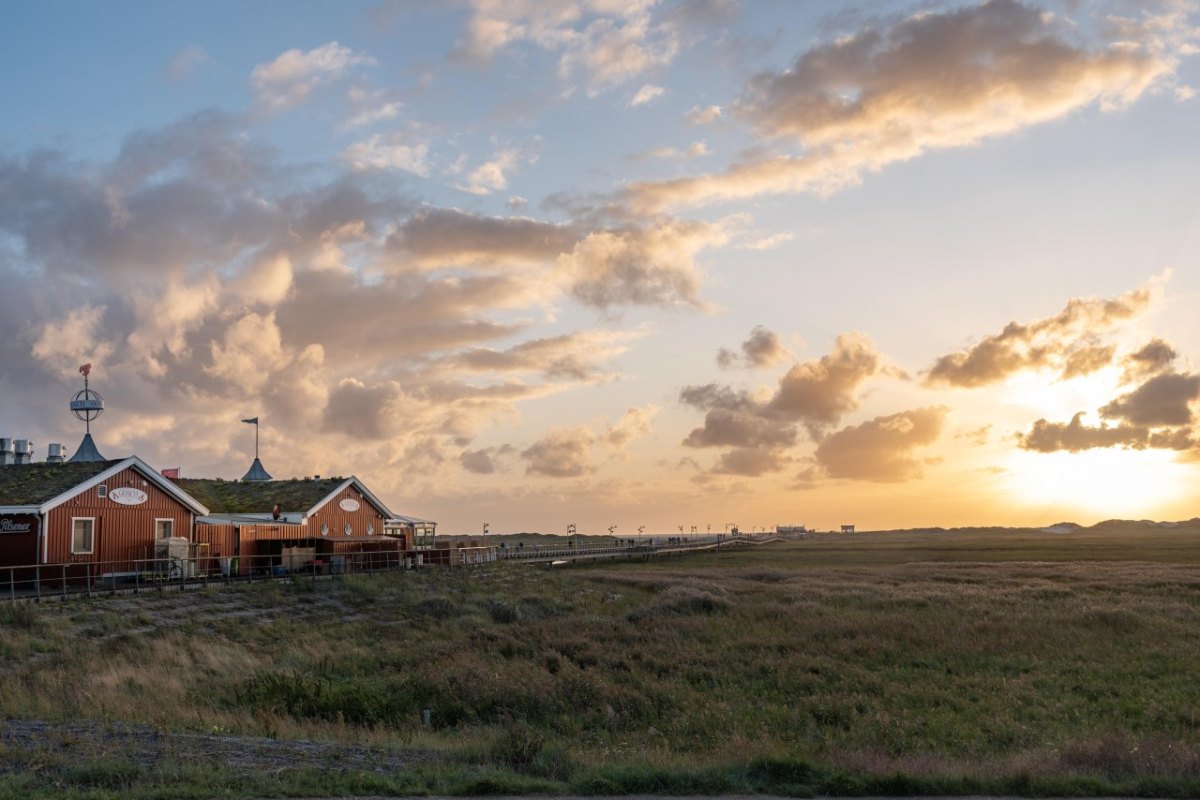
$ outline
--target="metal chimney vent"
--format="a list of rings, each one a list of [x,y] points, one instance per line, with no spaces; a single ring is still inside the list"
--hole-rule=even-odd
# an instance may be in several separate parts
[[[64,445],[60,443],[51,443],[48,447],[47,463],[61,463],[65,461],[66,455],[66,451]]]
[[[28,464],[32,463],[33,443],[24,439],[17,439],[13,442],[15,454],[14,464]]]
[[[0,439],[0,465],[10,465],[14,463],[14,447],[12,438],[4,437]]]

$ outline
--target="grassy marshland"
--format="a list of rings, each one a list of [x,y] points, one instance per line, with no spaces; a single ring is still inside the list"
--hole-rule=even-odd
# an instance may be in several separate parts
[[[1200,530],[1139,528],[1046,534],[1016,531],[838,536],[662,561],[552,571],[520,565],[310,582],[0,608],[0,710],[8,719],[52,722],[43,735],[5,738],[0,795],[157,796],[477,793],[559,791],[582,793],[662,792],[1109,794],[1200,795]],[[273,743],[235,736],[323,742],[314,755],[280,759]]]

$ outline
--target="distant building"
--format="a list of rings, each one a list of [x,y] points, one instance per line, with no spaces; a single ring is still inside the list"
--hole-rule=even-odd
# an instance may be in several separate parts
[[[841,533],[855,533],[855,525],[851,524],[849,525],[841,525]]]

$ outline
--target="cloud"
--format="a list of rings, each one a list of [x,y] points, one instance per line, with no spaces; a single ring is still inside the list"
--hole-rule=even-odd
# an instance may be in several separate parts
[[[759,251],[764,251],[773,249],[794,239],[796,234],[788,232],[783,232],[767,236],[759,237],[741,246],[745,249]]]
[[[403,103],[393,98],[392,93],[387,90],[369,90],[359,86],[352,86],[347,92],[346,96],[349,113],[347,120],[340,126],[343,131],[371,125],[375,123],[394,119],[398,117]]]
[[[998,382],[1021,370],[1054,369],[1066,378],[1080,373],[1081,368],[1091,372],[1106,364],[1105,357],[1111,361],[1114,350],[1094,345],[1096,332],[1107,330],[1145,311],[1160,294],[1165,275],[1113,299],[1072,299],[1058,315],[1023,324],[1012,321],[999,333],[987,337],[969,348],[938,358],[925,377],[925,383],[931,386],[976,387]]]
[[[644,84],[633,96],[629,101],[628,106],[632,108],[644,105],[663,95],[666,91],[664,87],[650,84]]]
[[[0,277],[7,300],[28,311],[19,326],[0,318],[0,380],[25,390],[8,405],[11,423],[38,437],[61,438],[52,417],[43,424],[44,398],[59,396],[81,362],[92,361],[109,405],[127,419],[170,420],[178,436],[166,437],[127,424],[119,428],[121,441],[149,460],[185,464],[191,474],[230,475],[251,459],[237,416],[262,415],[264,458],[278,475],[367,471],[380,491],[417,497],[464,470],[460,457],[484,426],[514,422],[524,401],[615,377],[612,361],[646,330],[596,329],[553,336],[529,334],[534,317],[571,293],[558,256],[574,253],[587,228],[418,206],[394,180],[336,165],[318,175],[286,163],[252,136],[245,119],[205,111],[160,128],[130,133],[108,161],[76,161],[55,150],[0,156]],[[672,238],[624,228],[616,232],[659,263],[670,264]],[[649,414],[623,417],[601,435],[607,448],[642,434]],[[530,451],[534,475],[553,460],[545,446]],[[679,230],[683,253],[701,231]]]
[[[458,188],[473,194],[484,195],[507,188],[508,175],[514,171],[518,163],[519,152],[514,149],[505,149],[495,154],[493,159],[482,164],[471,172],[468,176],[465,184],[461,184]]]
[[[33,356],[46,363],[56,373],[68,376],[74,374],[79,366],[87,362],[103,363],[114,351],[115,343],[106,341],[101,337],[103,308],[97,306],[85,305],[69,311],[63,319],[44,323],[39,334],[32,347]]]
[[[742,343],[739,354],[725,348],[719,349],[717,357],[718,365],[726,370],[743,365],[749,368],[763,368],[770,367],[788,358],[790,354],[775,333],[762,326],[756,326],[746,341]]]
[[[459,461],[463,469],[473,474],[486,475],[495,474],[498,470],[498,464],[494,457],[497,452],[495,448],[485,448],[472,451],[463,451],[460,455]]]
[[[1077,452],[1088,449],[1120,446],[1140,449],[1146,447],[1151,432],[1144,426],[1134,426],[1123,424],[1116,427],[1101,426],[1093,427],[1085,425],[1082,420],[1083,412],[1074,415],[1070,423],[1052,423],[1043,418],[1036,421],[1030,431],[1019,438],[1020,446],[1025,449],[1040,452],[1053,452],[1060,451]]]
[[[1013,0],[992,0],[981,5],[936,12],[924,12],[870,27],[807,50],[786,71],[757,74],[733,107],[764,139],[799,144],[804,155],[751,156],[723,172],[669,181],[631,184],[624,198],[636,212],[651,212],[670,207],[743,199],[766,193],[793,192],[829,193],[858,182],[863,173],[934,150],[964,147],[1057,119],[1092,105],[1107,110],[1127,107],[1152,89],[1173,79],[1177,56],[1163,48],[1163,36],[1143,31],[1136,37],[1076,45],[1077,31],[1066,20]],[[693,121],[711,121],[708,115],[697,109]]]
[[[689,145],[684,149],[668,146],[657,148],[629,156],[631,160],[636,161],[644,159],[692,159],[712,154],[706,143],[702,141],[697,141]]]
[[[881,482],[900,482],[917,479],[923,476],[922,462],[913,456],[914,450],[933,443],[941,434],[948,409],[940,406],[915,409],[879,417],[859,425],[846,427],[822,440],[816,449],[816,460],[828,476],[832,478]]]
[[[1065,380],[1093,373],[1111,364],[1117,348],[1113,345],[1102,345],[1097,343],[1093,337],[1078,343],[1069,349],[1065,354],[1062,365],[1061,377]]]
[[[883,359],[869,338],[856,332],[838,335],[833,352],[818,359],[793,365],[781,379],[777,393],[769,404],[769,409],[787,419],[805,422],[813,430],[837,423],[843,415],[858,408],[857,390],[864,381],[885,369]]]
[[[631,408],[626,411],[618,422],[609,428],[605,435],[606,442],[615,448],[622,449],[633,440],[647,436],[651,433],[653,421],[661,409],[651,403],[645,406]]]
[[[714,469],[717,473],[752,475],[778,471],[791,463],[784,452],[798,442],[797,423],[804,424],[811,439],[819,444],[828,438],[828,428],[859,406],[859,388],[869,378],[878,374],[901,375],[895,369],[887,365],[870,340],[861,334],[853,332],[839,335],[830,354],[794,365],[780,377],[777,389],[767,397],[715,383],[683,387],[679,401],[706,411],[703,426],[692,430],[681,444],[688,447],[729,447],[737,451],[724,454]],[[781,347],[765,329],[757,328],[743,346],[744,359],[779,360]]]
[[[528,340],[505,350],[496,350],[488,348],[471,348],[463,350],[452,357],[450,364],[474,371],[494,373],[503,372],[540,373],[553,378],[568,378],[584,381],[605,377],[600,366],[626,351],[626,343],[638,333],[590,331],[558,336]]]
[[[1174,426],[1191,424],[1193,417],[1190,404],[1200,397],[1200,375],[1164,374],[1151,378],[1135,390],[1116,399],[1100,409],[1101,416],[1110,419],[1121,419],[1137,425],[1156,426]]]
[[[283,110],[301,104],[317,89],[335,82],[345,76],[352,67],[377,63],[371,57],[351,50],[334,41],[308,51],[293,49],[283,52],[272,61],[254,66],[250,78],[260,104],[270,110]]]
[[[175,53],[167,65],[165,73],[168,80],[174,83],[183,83],[192,79],[199,70],[209,62],[209,56],[205,49],[195,44],[189,44]]]
[[[520,457],[527,462],[526,473],[532,475],[540,475],[557,478],[581,476],[591,471],[590,456],[592,447],[595,442],[595,436],[589,429],[582,427],[555,429],[537,441],[527,449],[520,452]]]
[[[721,455],[712,472],[716,474],[734,475],[750,477],[757,477],[786,469],[792,461],[788,456],[776,450],[751,447],[747,448],[736,448]]]
[[[494,0],[471,0],[472,11],[457,49],[457,55],[473,61],[489,60],[504,50],[526,43],[559,55],[558,73],[565,80],[578,71],[585,72],[593,93],[625,83],[651,69],[669,64],[680,49],[679,37],[671,23],[654,24],[651,13],[653,3],[646,0],[548,3],[519,0],[513,3]]]
[[[342,156],[356,170],[404,170],[422,177],[429,177],[430,169],[427,161],[429,150],[428,143],[413,141],[411,135],[392,132],[387,134],[374,134],[366,140],[349,146],[342,152]]]
[[[603,309],[619,305],[700,306],[699,291],[700,279],[695,257],[701,250],[724,244],[729,236],[720,225],[697,221],[659,220],[647,226],[593,232],[578,242],[570,253],[559,256],[557,266],[569,282],[573,296],[585,305]]]
[[[583,234],[573,226],[539,221],[524,217],[498,217],[477,215],[453,208],[422,208],[402,223],[389,240],[391,249],[407,252],[421,265],[440,267],[473,264],[510,264],[551,262],[560,255],[571,251]]]
[[[1124,381],[1128,382],[1145,376],[1159,373],[1169,368],[1177,358],[1178,354],[1175,349],[1162,339],[1155,338],[1137,351],[1126,356],[1122,361],[1124,368]]]
[[[707,106],[695,106],[685,114],[685,121],[694,125],[706,125],[711,124],[723,116],[723,110],[721,106],[715,105]]]

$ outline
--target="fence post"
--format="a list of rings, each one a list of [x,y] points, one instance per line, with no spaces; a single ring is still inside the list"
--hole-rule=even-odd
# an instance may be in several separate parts
[[[91,567],[91,563],[86,564],[86,590],[88,597],[92,597],[92,584]]]
[[[140,594],[140,575],[141,569],[138,562],[135,560],[135,594]]]
[[[10,568],[8,571],[9,576],[10,592],[10,599],[15,600],[15,579],[14,570]]]
[[[63,599],[67,597],[67,565],[64,563],[62,566],[62,583],[61,590]]]
[[[42,598],[40,572],[40,564],[35,567],[35,579],[37,595],[39,602]]]

